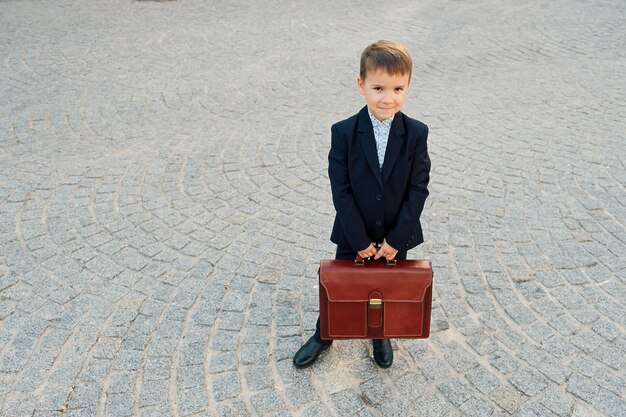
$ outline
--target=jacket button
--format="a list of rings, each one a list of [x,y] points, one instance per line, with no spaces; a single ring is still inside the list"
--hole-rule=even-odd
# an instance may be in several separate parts
[[[383,223],[382,222],[381,220],[376,220],[375,224],[379,226]]]
[[[376,200],[381,201],[383,197],[382,196],[381,194],[377,194],[376,196]]]

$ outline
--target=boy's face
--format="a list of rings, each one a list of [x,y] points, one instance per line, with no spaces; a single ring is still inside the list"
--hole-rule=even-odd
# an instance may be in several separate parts
[[[369,110],[378,120],[382,121],[388,119],[401,110],[404,103],[409,84],[409,74],[397,75],[391,75],[381,70],[374,72],[368,72],[364,81],[359,77],[357,81],[360,92],[364,97]]]

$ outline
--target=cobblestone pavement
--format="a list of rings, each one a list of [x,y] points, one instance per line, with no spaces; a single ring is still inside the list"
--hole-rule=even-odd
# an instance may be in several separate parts
[[[123,1],[87,2],[0,1],[0,415],[5,417],[168,416],[626,416],[626,195],[625,142],[626,4],[622,1],[422,1],[381,7],[380,2],[238,1]],[[383,37],[406,43],[415,59],[414,77],[405,111],[429,124],[433,166],[431,192],[423,218],[426,242],[409,256],[432,259],[435,267],[433,334],[427,341],[395,341],[395,366],[385,371],[372,364],[370,344],[364,341],[338,341],[313,367],[299,372],[292,367],[292,356],[313,331],[317,310],[316,264],[334,253],[328,239],[333,213],[326,170],[330,123],[355,113],[364,103],[355,86],[359,53],[365,45]]]

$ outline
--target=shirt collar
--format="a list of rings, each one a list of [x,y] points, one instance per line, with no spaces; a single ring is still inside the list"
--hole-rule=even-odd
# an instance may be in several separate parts
[[[382,125],[388,127],[390,127],[393,120],[395,116],[395,114],[393,115],[389,118],[380,122],[368,109],[368,113],[372,123],[373,127],[377,127],[378,125]]]

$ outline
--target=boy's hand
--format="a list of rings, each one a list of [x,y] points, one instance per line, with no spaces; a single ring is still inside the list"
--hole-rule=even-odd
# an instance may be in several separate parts
[[[392,247],[384,240],[382,245],[376,254],[375,258],[376,260],[382,257],[385,257],[388,261],[393,260],[398,252],[398,250]]]
[[[373,256],[377,253],[377,248],[374,243],[370,243],[369,247],[363,250],[357,252],[359,256],[360,256],[364,259]]]

